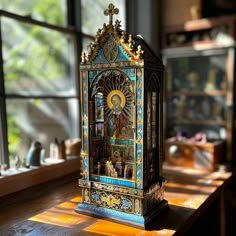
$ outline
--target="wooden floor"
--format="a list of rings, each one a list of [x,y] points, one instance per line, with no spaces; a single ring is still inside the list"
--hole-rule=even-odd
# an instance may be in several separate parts
[[[179,182],[174,184],[170,175],[170,181],[167,185],[167,191],[166,195],[169,201],[170,209],[167,213],[156,222],[150,230],[143,230],[109,221],[95,218],[79,214],[75,212],[78,202],[81,201],[80,190],[77,183],[77,178],[71,181],[57,186],[50,185],[37,188],[31,196],[32,192],[25,192],[30,195],[20,198],[19,202],[5,206],[3,201],[0,202],[0,236],[12,236],[16,235],[39,236],[55,235],[58,236],[74,236],[79,235],[88,236],[93,235],[97,236],[114,235],[136,235],[140,236],[155,235],[173,235],[180,226],[184,224],[187,226],[196,219],[196,216],[192,217],[193,214],[200,205],[201,209],[207,206],[205,202],[217,188],[218,185],[221,186],[222,182],[217,180],[201,183],[197,177],[195,183],[189,178],[180,177]],[[188,184],[188,189],[183,189],[185,188]],[[18,198],[17,194],[15,197]]]

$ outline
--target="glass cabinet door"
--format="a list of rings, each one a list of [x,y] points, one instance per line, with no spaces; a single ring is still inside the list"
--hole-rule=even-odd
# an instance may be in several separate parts
[[[185,56],[178,54],[166,57],[167,73],[168,77],[167,82],[167,104],[166,119],[167,137],[174,137],[179,131],[189,138],[194,136],[197,132],[202,132],[206,133],[209,140],[213,140],[226,139],[227,117],[227,106],[229,102],[230,90],[230,80],[228,74],[230,65],[228,50],[212,50],[208,52],[206,51],[201,53],[197,53]]]

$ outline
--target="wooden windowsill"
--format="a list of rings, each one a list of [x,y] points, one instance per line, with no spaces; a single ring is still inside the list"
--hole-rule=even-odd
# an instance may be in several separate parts
[[[0,197],[32,187],[43,183],[52,180],[57,179],[75,172],[79,171],[80,166],[80,162],[79,158],[72,158],[74,159],[69,159],[62,162],[48,165],[44,165],[40,167],[27,170],[23,168],[13,172],[7,176],[1,176],[0,181]]]

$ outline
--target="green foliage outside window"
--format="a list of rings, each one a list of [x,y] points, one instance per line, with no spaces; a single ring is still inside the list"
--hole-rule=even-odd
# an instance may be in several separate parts
[[[30,16],[34,19],[35,19],[46,22],[50,24],[65,26],[66,24],[66,0],[27,0],[10,0],[12,1],[6,0],[0,0],[0,9],[24,16]]]
[[[64,79],[68,79],[68,61],[66,61],[68,50],[68,39],[60,33],[31,24],[25,23],[6,17],[2,16],[1,21],[3,49],[5,90],[7,95],[12,94],[19,94],[36,95],[42,93],[46,93],[50,94],[51,91],[57,92],[56,84]],[[14,13],[23,16],[27,16],[37,20],[60,26],[66,25],[66,0],[32,0],[28,1],[22,0],[0,0],[0,9]],[[7,109],[8,141],[8,148],[10,155],[14,158],[20,148],[21,136],[21,129],[17,124],[19,117],[12,112],[17,104],[11,104]],[[49,81],[51,81],[51,90]],[[48,84],[47,89],[45,84]]]

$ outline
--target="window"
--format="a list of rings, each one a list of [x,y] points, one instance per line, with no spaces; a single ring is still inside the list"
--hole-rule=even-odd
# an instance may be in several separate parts
[[[49,23],[49,24],[61,26],[67,26],[67,7],[66,0],[32,0],[28,1],[24,0],[12,0],[10,3],[9,0],[0,0],[0,9],[17,14],[23,16],[27,16],[32,18],[33,19]]]
[[[108,17],[104,16],[103,12],[111,2],[121,11],[114,18],[121,20],[122,26],[125,30],[125,0],[56,0],[33,0],[29,1],[21,0],[0,0],[0,105],[0,164],[7,163],[10,167],[14,167],[15,157],[19,156],[21,160],[25,158],[32,142],[40,141],[45,151],[45,157],[49,157],[49,145],[56,138],[60,141],[80,137],[79,90],[78,65],[79,64],[77,52],[81,50],[79,43],[83,44],[83,48],[87,51],[87,45],[94,39],[97,29],[102,27],[104,22],[108,24]],[[81,30],[80,17],[82,21],[82,38],[77,38]],[[67,27],[70,21],[76,30],[71,27]]]
[[[77,63],[76,31],[65,28],[67,15],[65,10],[66,6],[66,0],[54,1],[50,0],[32,1],[21,1],[0,1],[0,6],[3,10],[0,11],[1,32],[2,71],[2,75],[0,79],[0,100],[1,122],[0,131],[1,163],[7,163],[10,167],[14,167],[15,157],[19,156],[22,161],[25,158],[32,142],[37,141],[41,142],[45,152],[45,157],[49,157],[49,145],[56,137],[59,141],[79,137],[79,96],[77,67]]]

